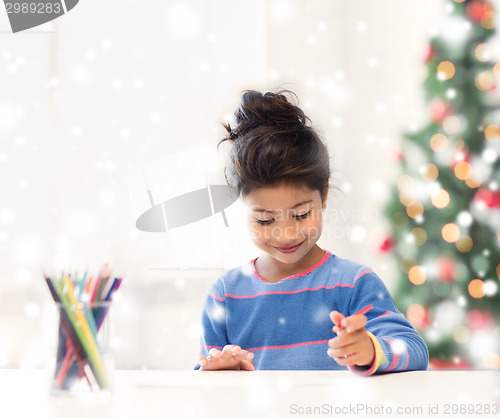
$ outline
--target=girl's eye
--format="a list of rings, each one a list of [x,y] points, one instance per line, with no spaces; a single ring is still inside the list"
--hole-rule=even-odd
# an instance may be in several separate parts
[[[308,212],[304,214],[295,216],[295,219],[299,220],[303,220],[307,218],[310,215],[311,211]]]
[[[274,223],[274,219],[264,220],[256,219],[256,222],[260,225],[264,225],[262,226],[270,225],[273,221]],[[311,213],[311,211],[308,212],[301,215],[298,215],[294,216],[295,219],[301,221],[301,220],[305,220]]]

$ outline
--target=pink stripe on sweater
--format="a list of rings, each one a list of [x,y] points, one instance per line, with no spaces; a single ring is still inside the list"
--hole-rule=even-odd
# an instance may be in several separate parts
[[[392,340],[386,339],[383,340],[387,342],[388,342],[393,352],[393,360],[390,366],[386,371],[386,372],[390,372],[391,371],[396,367],[399,360],[399,354],[394,352],[393,348],[393,344]]]
[[[314,265],[303,272],[290,276],[286,277],[282,279],[277,282],[276,283],[278,283],[282,281],[291,279],[301,277],[309,273],[317,268],[327,261],[327,260],[331,254],[328,250],[325,250],[325,253],[321,259],[315,264]],[[260,279],[259,280],[268,284],[275,284],[275,283],[271,283],[262,278],[258,272],[257,271],[255,265],[257,258],[254,259],[250,261],[252,269],[252,270],[256,278]]]
[[[264,295],[281,294],[293,294],[300,293],[306,291],[315,291],[321,289],[332,289],[336,287],[354,287],[354,285],[344,284],[337,284],[333,286],[327,286],[323,285],[315,288],[306,288],[290,291],[276,291],[262,292],[252,295],[239,295],[225,294],[225,298],[226,297],[237,299],[244,299],[253,298]]]
[[[292,348],[302,346],[319,344],[323,344],[328,343],[329,340],[322,340],[320,341],[312,341],[293,344],[286,345],[272,346],[256,347],[252,348],[248,348],[245,350],[250,351],[268,350],[273,349],[281,349]]]
[[[323,285],[315,288],[306,288],[290,291],[276,291],[260,292],[256,294],[250,295],[236,295],[225,293],[224,298],[220,298],[211,293],[208,294],[219,301],[223,302],[226,297],[236,299],[244,299],[255,298],[259,296],[267,295],[280,294],[295,294],[300,293],[306,291],[315,291],[321,289],[325,289],[329,290],[338,287],[347,287],[354,288],[357,280],[361,277],[374,271],[370,270],[362,273],[357,276],[352,284],[343,284],[339,283],[332,286],[327,286]]]
[[[353,288],[355,284],[358,279],[363,276],[369,273],[373,273],[375,271],[371,270],[366,270],[368,271],[365,271],[359,274],[355,279],[352,286]]]
[[[404,368],[402,369],[405,370],[406,370],[408,366],[409,362],[409,355],[406,345],[405,346],[405,350],[407,358],[407,360]]]
[[[222,302],[225,300],[225,296],[224,298],[220,298],[214,295],[213,293],[209,292],[208,294],[215,299]]]

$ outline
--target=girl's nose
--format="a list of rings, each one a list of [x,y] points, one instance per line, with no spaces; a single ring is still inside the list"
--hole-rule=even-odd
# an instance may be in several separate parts
[[[297,227],[295,224],[291,223],[285,223],[285,226],[282,228],[281,233],[282,236],[281,241],[286,244],[287,243],[291,246],[297,244],[297,237],[299,236],[299,232]],[[286,246],[288,245],[283,245]]]

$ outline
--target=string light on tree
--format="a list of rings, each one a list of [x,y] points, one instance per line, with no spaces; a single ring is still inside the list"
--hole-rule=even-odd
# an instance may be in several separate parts
[[[409,279],[411,283],[417,286],[422,284],[426,282],[427,276],[425,269],[422,266],[416,265],[412,267],[411,267],[408,273]]]
[[[461,125],[460,118],[455,115],[451,115],[446,117],[443,121],[443,128],[447,134],[451,135],[459,133],[461,129]]]
[[[449,61],[443,61],[438,65],[437,70],[437,78],[442,81],[449,80],[455,75],[455,67],[453,63]]]

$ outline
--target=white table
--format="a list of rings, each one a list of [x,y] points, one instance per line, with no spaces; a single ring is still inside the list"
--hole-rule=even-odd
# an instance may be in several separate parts
[[[485,418],[500,416],[492,410],[500,404],[500,372],[478,371],[436,371],[400,373],[368,377],[358,377],[350,372],[278,371],[235,372],[161,371],[116,370],[113,376],[114,384],[113,394],[106,396],[92,393],[78,397],[57,397],[49,395],[49,376],[47,371],[0,370],[0,418],[77,418],[84,417],[103,418],[232,417],[270,418],[287,417],[332,417],[336,416],[359,417],[468,417],[477,416]],[[466,408],[474,405],[475,412],[470,414]]]

